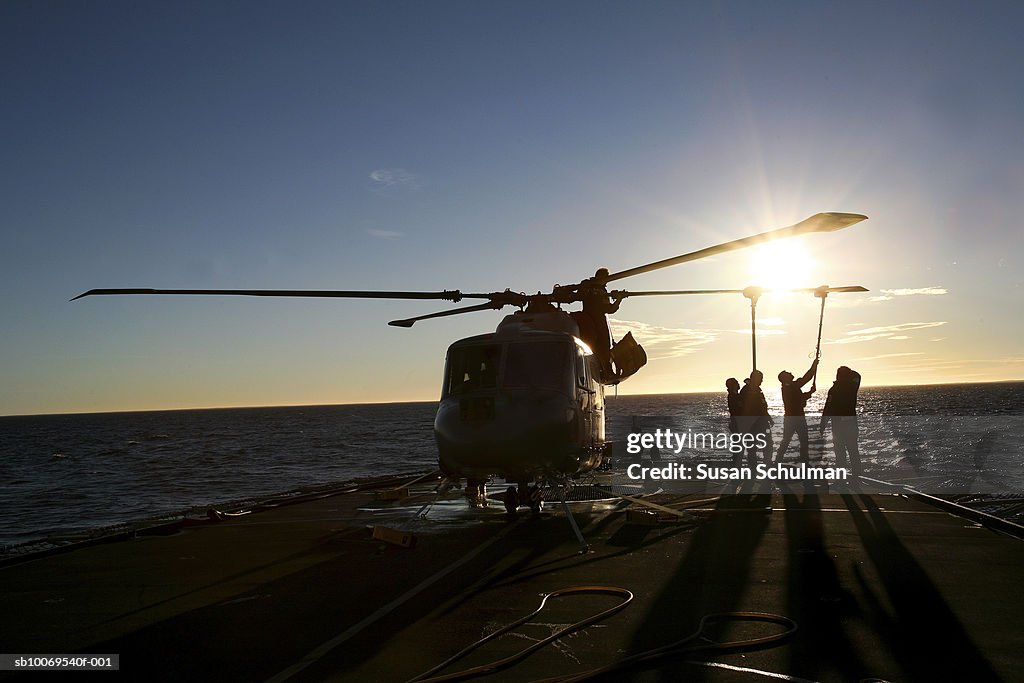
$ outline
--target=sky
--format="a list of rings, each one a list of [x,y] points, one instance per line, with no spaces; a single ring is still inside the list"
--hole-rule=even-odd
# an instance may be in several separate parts
[[[1024,379],[1020,199],[1024,194],[1023,4],[1016,2],[226,2],[10,1],[0,4],[0,360],[0,415],[231,406],[437,400],[448,343],[493,329],[504,313],[474,313],[395,329],[385,322],[445,309],[447,302],[159,297],[71,297],[99,287],[538,291],[585,278],[601,265],[616,271],[796,222],[822,210],[864,213],[869,220],[836,234],[813,235],[650,273],[615,284],[633,290],[862,284],[870,293],[829,296],[823,324],[822,372],[847,364],[859,370],[868,386]],[[749,306],[740,295],[626,300],[612,322],[616,338],[629,329],[648,352],[650,364],[620,387],[620,393],[712,391],[750,370]],[[765,295],[759,305],[758,364],[771,379],[783,368],[801,375],[814,355],[819,302],[810,295]]]

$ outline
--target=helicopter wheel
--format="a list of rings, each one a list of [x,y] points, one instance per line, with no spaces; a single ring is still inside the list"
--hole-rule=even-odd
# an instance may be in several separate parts
[[[504,500],[504,504],[507,512],[511,515],[515,515],[520,504],[519,493],[516,486],[509,486],[505,493]]]
[[[487,508],[485,488],[485,482],[474,479],[467,479],[465,494],[467,501],[472,508]]]

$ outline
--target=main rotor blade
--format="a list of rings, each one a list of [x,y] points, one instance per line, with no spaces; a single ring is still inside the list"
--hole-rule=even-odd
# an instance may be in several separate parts
[[[830,232],[846,228],[868,218],[860,214],[828,212],[816,214],[794,225],[727,242],[686,254],[617,272],[604,279],[605,283],[687,262],[692,261],[778,239],[787,238],[814,232]]]
[[[828,293],[860,292],[866,292],[870,291],[870,290],[861,286],[845,286],[843,287],[829,287],[822,290]]]
[[[686,295],[699,294],[716,294],[745,293],[756,289],[758,295],[766,293],[813,293],[817,294],[824,293],[865,292],[871,291],[861,286],[845,286],[843,287],[829,287],[786,289],[764,289],[760,288],[732,289],[686,290],[642,291],[637,292],[621,290],[614,290],[608,293],[613,298],[625,298],[643,296]]]
[[[871,291],[861,286],[853,286],[831,287],[826,285],[815,288],[807,288],[783,290],[774,290],[777,291],[800,292],[806,292],[813,293],[816,297],[823,298],[828,294],[835,293],[861,293]]]
[[[506,304],[500,303],[487,303],[477,305],[458,308],[446,311],[423,315],[401,320],[388,321],[388,325],[392,326],[408,328],[412,327],[418,321],[435,318],[451,316],[466,313],[487,310],[498,310]]]
[[[710,290],[676,290],[654,291],[639,291],[639,292],[619,290],[615,290],[609,293],[612,298],[625,298],[643,296],[687,295],[700,294],[713,294],[742,293],[743,290],[737,289],[720,289]]]
[[[172,295],[226,295],[272,297],[301,297],[346,298],[399,299],[439,299],[457,302],[465,298],[490,298],[487,294],[463,294],[457,290],[448,290],[436,292],[334,290],[259,290],[237,289],[169,289],[129,288],[127,289],[93,289],[74,297],[71,301],[93,295],[163,294]]]

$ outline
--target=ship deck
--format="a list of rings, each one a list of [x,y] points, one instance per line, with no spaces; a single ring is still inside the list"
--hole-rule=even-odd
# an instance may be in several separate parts
[[[847,681],[1024,680],[1024,592],[1020,587],[1024,557],[1023,542],[903,496],[839,491],[821,495],[784,487],[767,492],[720,496],[717,488],[657,494],[652,501],[693,512],[691,520],[627,521],[627,502],[572,505],[591,550],[583,555],[561,508],[547,504],[544,513],[508,519],[499,504],[480,512],[455,499],[437,504],[423,522],[412,520],[423,499],[383,502],[371,490],[345,493],[150,536],[87,547],[0,568],[0,643],[5,654],[120,654],[120,670],[151,680],[291,681],[351,680],[404,681],[432,668],[471,643],[537,608],[543,594],[580,585],[627,588],[636,597],[622,611],[554,642],[486,680],[528,681],[587,672],[681,640],[696,631],[702,615],[727,612],[767,612],[796,622],[798,631],[783,642],[734,652],[682,649],[657,659],[633,663],[604,680],[666,681],[671,680],[750,681],[775,673],[785,680]],[[505,657],[620,600],[615,595],[585,594],[555,599],[534,621],[496,639],[443,671],[449,674]],[[705,635],[721,643],[782,633],[777,623],[711,624]],[[368,525],[407,529],[417,535],[414,549],[370,538]]]

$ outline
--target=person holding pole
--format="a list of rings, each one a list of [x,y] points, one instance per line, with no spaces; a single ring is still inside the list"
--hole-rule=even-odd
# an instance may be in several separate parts
[[[783,434],[773,462],[777,463],[781,462],[794,433],[798,436],[800,444],[800,455],[798,462],[809,463],[809,440],[806,419],[804,412],[807,401],[815,391],[816,387],[812,384],[810,391],[803,393],[802,388],[815,374],[819,362],[816,358],[810,367],[802,377],[795,379],[792,373],[784,370],[778,374],[778,378],[781,383],[781,390],[784,408]]]

